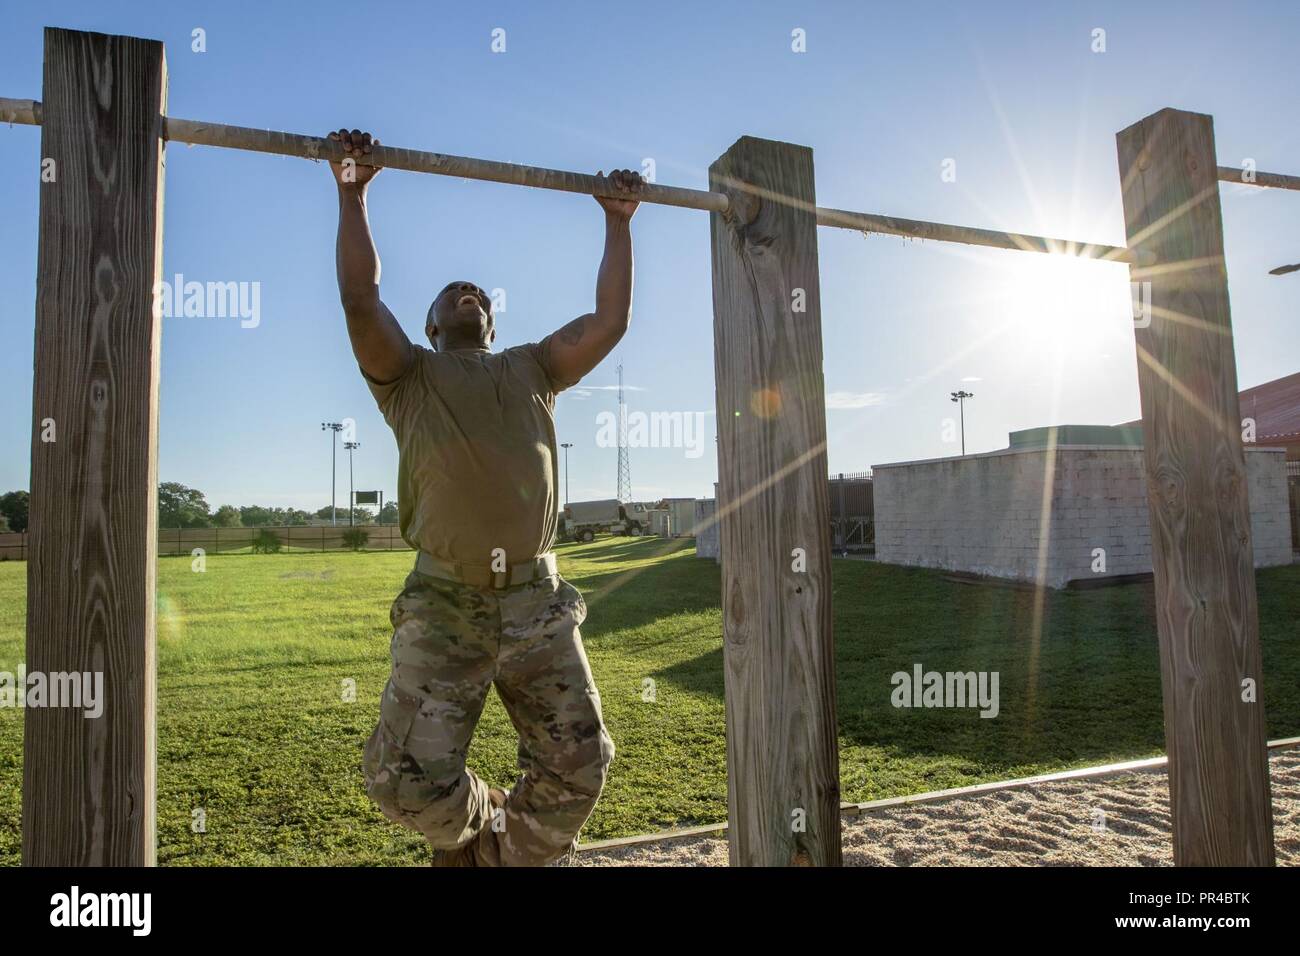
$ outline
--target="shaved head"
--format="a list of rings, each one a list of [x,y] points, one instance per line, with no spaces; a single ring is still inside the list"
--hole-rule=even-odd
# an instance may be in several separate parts
[[[457,348],[487,349],[495,338],[494,319],[491,300],[482,288],[466,280],[459,280],[450,283],[441,290],[432,302],[426,317],[426,334],[434,348],[440,351]]]

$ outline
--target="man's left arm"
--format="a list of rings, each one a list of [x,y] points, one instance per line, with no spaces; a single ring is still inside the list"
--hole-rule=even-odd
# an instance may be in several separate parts
[[[554,380],[565,385],[573,385],[599,364],[619,342],[629,327],[633,286],[633,252],[630,221],[638,206],[643,180],[637,172],[619,169],[609,176],[610,183],[619,194],[626,194],[627,198],[595,197],[605,213],[606,237],[604,252],[597,279],[595,311],[576,318],[548,337],[546,360],[548,370]]]

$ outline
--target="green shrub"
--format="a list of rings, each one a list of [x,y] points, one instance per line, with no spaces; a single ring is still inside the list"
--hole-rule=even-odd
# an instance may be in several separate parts
[[[367,544],[369,535],[367,531],[361,528],[351,528],[344,532],[342,537],[344,545],[354,551],[359,551]]]
[[[268,529],[260,529],[253,539],[251,545],[253,553],[263,553],[268,554],[280,552],[282,547],[281,541],[275,533]]]

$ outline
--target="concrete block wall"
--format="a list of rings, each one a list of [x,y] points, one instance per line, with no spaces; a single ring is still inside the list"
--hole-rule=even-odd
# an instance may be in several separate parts
[[[1070,580],[1151,572],[1150,527],[1142,449],[1093,447],[1057,449],[1053,492],[1052,559],[1046,583],[1058,588]],[[1045,460],[1046,450],[1037,453]]]
[[[1253,548],[1257,567],[1277,566],[1293,563],[1291,518],[1285,450],[1260,448],[1247,450],[1248,492],[1251,505],[1251,523]]]
[[[695,533],[697,557],[720,560],[720,536],[716,519],[717,504],[715,499],[696,499],[695,504]]]
[[[1044,484],[1042,457],[1035,454],[990,454],[874,467],[876,558],[882,562],[954,570],[1015,579],[1034,579],[1039,558],[1037,544]]]
[[[1051,455],[1046,449],[1008,450],[982,455],[876,466],[874,470],[876,511],[876,556],[882,562],[944,569],[1026,581],[1040,580],[1052,587],[1061,587],[1071,580],[1149,572],[1151,568],[1150,526],[1141,449],[1113,446],[1061,446]],[[1290,531],[1284,453],[1275,449],[1248,449],[1246,459],[1256,566],[1267,566],[1291,562]],[[1094,572],[1098,549],[1104,549],[1104,572]]]

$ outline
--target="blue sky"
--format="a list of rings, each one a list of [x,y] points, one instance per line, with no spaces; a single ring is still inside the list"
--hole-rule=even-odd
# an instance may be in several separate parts
[[[659,182],[704,188],[709,164],[743,134],[812,145],[821,205],[1123,244],[1114,133],[1166,105],[1214,114],[1220,163],[1254,159],[1261,170],[1300,173],[1300,132],[1291,118],[1300,88],[1300,7],[1265,3],[1233,16],[1220,4],[667,3],[620,8],[606,3],[321,3],[58,3],[10,5],[0,43],[0,95],[40,98],[42,26],[53,25],[164,39],[168,48],[171,115],[318,134],[345,124],[372,130],[388,144],[592,172],[654,160]],[[396,449],[351,359],[334,282],[335,193],[327,168],[300,160],[174,145],[168,147],[163,268],[196,281],[260,282],[260,324],[244,329],[236,319],[169,318],[164,321],[160,477],[202,488],[211,503],[319,506],[329,503],[329,440],[318,423],[352,417],[357,423],[356,485],[395,494]],[[967,388],[967,449],[1005,448],[1008,429],[1056,423],[1116,423],[1139,415],[1125,267],[819,230],[831,471],[957,453],[942,437],[952,389]],[[417,341],[430,297],[453,277],[507,290],[497,345],[535,340],[591,307],[603,235],[599,207],[584,197],[387,171],[371,187],[371,219],[384,264],[382,295]],[[557,406],[559,440],[571,442],[573,499],[614,495],[616,451],[598,446],[599,412],[614,410],[615,361],[623,361],[632,412],[705,412],[704,454],[680,448],[632,449],[633,497],[710,495],[715,476],[709,231],[706,213],[647,206],[635,218],[637,282],[633,327],[618,352]],[[1268,277],[1268,268],[1300,260],[1297,194],[1222,186],[1239,378],[1243,388],[1295,371],[1300,276]],[[0,490],[28,487],[39,132],[1,129],[10,175],[0,178],[1,377],[9,404],[0,422]],[[491,52],[492,29],[505,29],[506,52]],[[206,53],[190,50],[194,28],[206,30]],[[807,52],[791,51],[793,29],[806,31]],[[1106,52],[1092,52],[1094,28],[1106,30]],[[956,182],[940,176],[947,159],[955,160]]]

